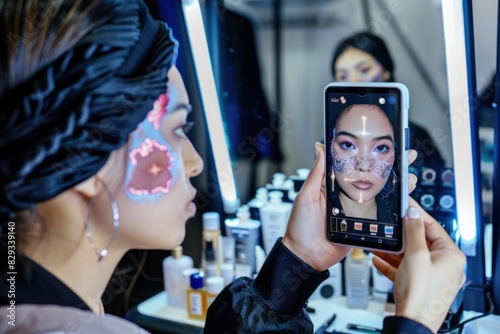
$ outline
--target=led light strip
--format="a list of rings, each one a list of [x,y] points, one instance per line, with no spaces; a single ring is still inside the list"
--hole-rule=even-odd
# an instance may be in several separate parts
[[[225,213],[235,213],[240,205],[240,201],[237,196],[233,172],[226,141],[219,103],[207,42],[200,6],[198,0],[183,0],[182,5],[183,11],[195,66],[208,126],[208,130],[215,161],[220,189],[221,191],[224,209]]]
[[[452,129],[453,155],[455,175],[456,193],[456,209],[460,235],[460,248],[467,256],[475,256],[477,239],[476,224],[476,195],[474,189],[474,172],[472,155],[463,152],[473,152],[470,123],[468,80],[465,33],[463,0],[443,0],[442,5],[445,39],[446,57],[450,111],[450,118]]]

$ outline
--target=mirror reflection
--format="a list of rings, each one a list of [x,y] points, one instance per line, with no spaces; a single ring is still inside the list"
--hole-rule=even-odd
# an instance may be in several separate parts
[[[373,1],[321,0],[297,0],[281,1],[259,0],[234,0],[216,1],[204,0],[207,30],[216,32],[209,38],[232,158],[234,162],[235,175],[242,202],[247,201],[255,195],[255,190],[272,180],[272,174],[278,171],[288,175],[296,175],[299,168],[309,168],[314,160],[314,142],[323,140],[323,108],[322,93],[326,84],[333,81],[396,81],[404,83],[410,90],[410,122],[412,147],[420,153],[414,166],[453,167],[446,74],[445,51],[441,2],[436,0],[414,1],[377,0]],[[483,12],[486,8],[479,4],[477,10]],[[494,66],[488,69],[482,68],[481,73],[487,73]],[[482,87],[482,82],[478,82],[478,89]]]

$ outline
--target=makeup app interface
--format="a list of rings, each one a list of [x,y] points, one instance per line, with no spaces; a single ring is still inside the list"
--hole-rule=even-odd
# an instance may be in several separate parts
[[[400,158],[402,139],[400,127],[401,121],[400,117],[401,99],[399,90],[392,88],[371,87],[367,89],[356,87],[328,87],[325,95],[326,101],[325,130],[325,145],[327,161],[326,179],[327,193],[327,231],[330,241],[343,242],[382,249],[397,250],[401,237],[401,195]]]

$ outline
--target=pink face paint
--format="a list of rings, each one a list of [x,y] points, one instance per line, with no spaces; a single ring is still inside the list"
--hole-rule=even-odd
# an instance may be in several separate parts
[[[166,146],[160,144],[155,140],[146,138],[140,147],[135,149],[130,152],[129,157],[132,164],[135,167],[132,172],[131,179],[128,185],[128,190],[135,195],[146,195],[155,194],[159,192],[164,193],[169,192],[172,178],[171,170],[173,166],[174,159],[171,153]]]
[[[146,118],[149,122],[153,123],[153,127],[155,130],[159,130],[162,117],[166,113],[167,109],[166,108],[168,104],[169,100],[168,95],[166,94],[161,94],[157,100],[154,103],[153,109],[149,112]]]

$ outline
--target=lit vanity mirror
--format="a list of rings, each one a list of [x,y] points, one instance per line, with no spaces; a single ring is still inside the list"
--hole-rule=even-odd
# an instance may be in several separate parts
[[[311,167],[314,161],[314,142],[323,140],[323,107],[322,92],[327,83],[340,80],[332,74],[332,60],[336,46],[343,40],[357,32],[369,30],[385,42],[394,64],[392,80],[404,83],[410,90],[410,128],[414,134],[425,131],[429,137],[412,143],[418,146],[421,156],[438,152],[441,162],[436,164],[418,160],[411,170],[419,177],[417,187],[412,195],[424,208],[437,218],[455,239],[463,238],[462,250],[470,257],[475,257],[477,252],[477,221],[482,214],[476,203],[481,197],[474,182],[480,182],[473,162],[475,147],[474,136],[478,134],[471,130],[469,92],[472,74],[477,85],[475,94],[480,95],[487,90],[495,71],[496,53],[496,23],[497,3],[493,0],[473,1],[476,60],[473,71],[467,64],[464,3],[468,1],[449,1],[429,0],[413,1],[373,0],[288,0],[284,1],[258,0],[200,0],[225,129],[238,192],[243,204],[251,199],[257,188],[271,182],[274,172],[280,172],[288,176],[297,174],[298,169]],[[357,67],[361,75],[370,69],[353,55],[345,56],[345,66]],[[492,129],[481,129],[482,143],[487,146]]]
[[[335,47],[344,39],[360,31],[370,29],[384,40],[394,63],[394,79],[407,85],[410,91],[410,121],[429,135],[420,141],[421,153],[430,154],[438,153],[442,162],[440,168],[453,168],[452,141],[449,117],[443,22],[440,2],[432,0],[422,1],[369,1],[323,0],[309,1],[299,0],[281,1],[278,11],[276,5],[280,1],[258,0],[227,0],[221,1],[201,1],[221,104],[222,112],[239,194],[243,203],[251,199],[257,189],[272,181],[273,172],[281,172],[288,176],[296,175],[299,168],[310,168],[314,161],[314,142],[323,140],[323,118],[322,93],[326,84],[335,80],[332,73],[332,59]],[[429,191],[440,180],[442,171],[446,180],[454,180],[453,172],[431,168],[428,172],[418,176],[427,182]],[[431,193],[424,196],[422,203],[429,208],[439,204],[440,198]],[[444,200],[446,208],[453,208],[453,202]],[[421,25],[424,17],[426,24]]]
[[[411,128],[414,138],[412,148],[418,148],[420,154],[413,166],[420,183],[414,195],[427,210],[443,212],[447,219],[455,215],[454,169],[448,94],[442,3],[436,0],[414,1],[289,0],[285,1],[255,0],[203,0],[201,4],[228,143],[238,192],[243,204],[255,196],[256,189],[270,183],[276,171],[289,176],[296,175],[298,169],[311,167],[315,159],[314,143],[323,140],[323,88],[332,81],[398,81],[404,83],[410,90],[410,114]],[[358,32],[371,31],[385,43],[392,61],[380,58],[379,51],[366,51],[364,43],[379,44],[364,37],[356,38],[357,53],[341,52],[335,64],[337,79],[332,72],[332,61],[335,50],[341,41]],[[368,73],[382,62],[391,74],[384,78]],[[338,75],[346,68],[358,76]],[[448,222],[450,230],[454,228],[452,222]]]

